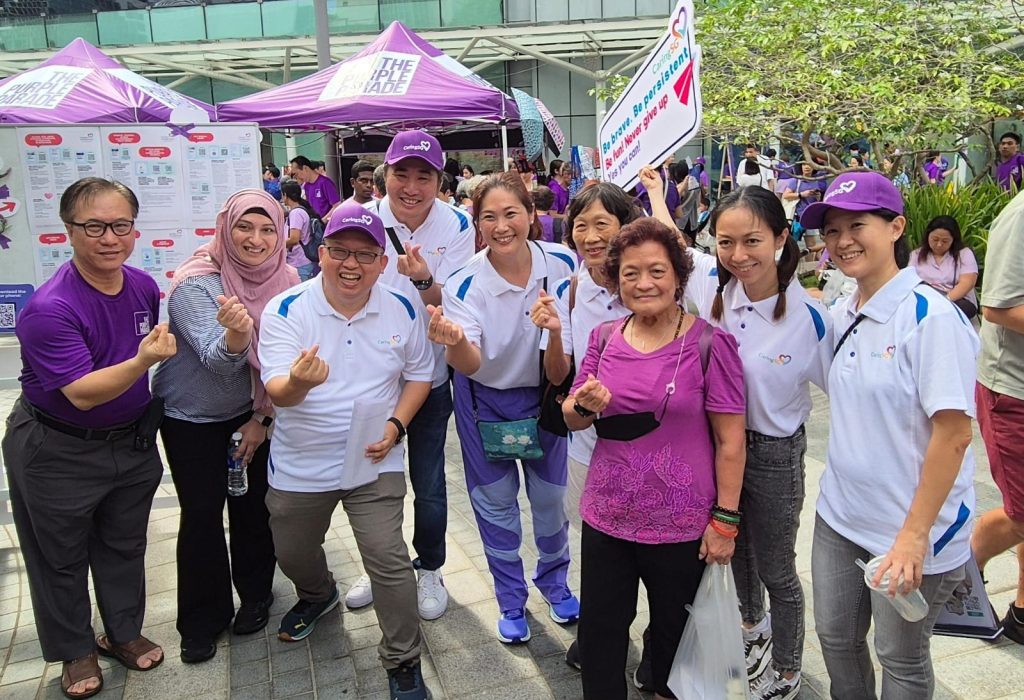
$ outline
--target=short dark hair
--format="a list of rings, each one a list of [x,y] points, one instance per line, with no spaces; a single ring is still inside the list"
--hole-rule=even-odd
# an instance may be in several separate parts
[[[757,220],[767,225],[775,238],[785,234],[786,240],[777,264],[778,296],[773,313],[775,321],[786,315],[786,289],[792,281],[800,260],[800,250],[795,240],[789,233],[789,222],[782,204],[776,195],[761,187],[745,187],[734,190],[721,198],[709,219],[709,225],[712,235],[716,235],[717,222],[724,212],[734,209],[746,209]],[[733,276],[719,261],[717,267],[717,276],[718,284],[711,312],[713,320],[721,320],[724,311],[723,291]]]
[[[300,168],[304,168],[315,169],[314,163],[310,159],[303,155],[299,155],[291,159],[290,162],[292,165]]]
[[[594,203],[599,202],[604,209],[618,220],[621,227],[644,216],[644,212],[628,194],[620,187],[607,182],[596,182],[581,190],[570,203],[566,211],[567,218],[566,225],[566,245],[575,250],[576,246],[571,234],[575,223],[575,219]]]
[[[375,168],[373,172],[374,186],[378,193],[383,197],[386,193],[386,175],[387,165],[381,164]]]
[[[769,158],[774,158],[777,156],[777,152],[774,148],[770,148],[766,150],[765,155]]]
[[[274,178],[280,178],[280,170],[277,166],[272,163],[265,165],[264,170],[265,172],[269,172]]]
[[[454,193],[454,179],[450,173],[446,172],[442,172],[439,190],[440,193],[451,195]]]
[[[1021,143],[1021,137],[1019,134],[1012,132],[1006,132],[999,137],[999,141],[1008,138],[1012,139],[1019,146]]]
[[[622,256],[625,250],[649,242],[658,243],[665,248],[676,277],[677,285],[675,296],[676,301],[681,300],[688,280],[693,268],[693,261],[680,238],[678,231],[651,217],[643,217],[624,226],[616,236],[612,238],[604,265],[604,272],[611,292],[619,293],[619,277]]]
[[[462,170],[468,170],[471,176],[476,175],[475,171],[472,166],[467,163],[462,165]]]
[[[554,193],[548,186],[540,185],[533,190],[532,195],[535,206],[538,210],[547,211],[553,206],[554,200]]]
[[[109,192],[115,193],[123,197],[129,204],[132,212],[132,218],[137,219],[139,210],[139,202],[135,194],[129,187],[118,181],[95,177],[87,177],[72,183],[64,192],[61,197],[59,207],[59,216],[64,223],[72,223],[75,219],[75,212],[80,204],[86,204],[90,202],[98,195]]]
[[[327,164],[323,161],[321,161],[317,160],[319,161],[313,161],[314,170],[315,169],[325,168]]]
[[[672,179],[678,183],[683,183],[689,175],[690,171],[688,164],[684,161],[678,161],[669,166],[669,172]]]
[[[350,172],[350,178],[355,179],[364,172],[369,172],[372,174],[376,166],[370,161],[361,159],[356,161],[353,165]]]
[[[747,143],[745,144],[744,145],[744,150],[752,149],[756,150],[756,146],[752,143]]]

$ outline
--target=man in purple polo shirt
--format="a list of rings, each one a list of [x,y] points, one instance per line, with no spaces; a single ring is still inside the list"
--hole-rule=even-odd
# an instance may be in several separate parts
[[[115,658],[131,670],[153,670],[163,659],[162,649],[141,635],[145,604],[145,558],[148,515],[163,469],[155,444],[156,420],[163,408],[150,398],[148,368],[175,354],[175,340],[164,325],[157,325],[159,292],[156,282],[143,271],[123,265],[134,249],[138,201],[132,191],[120,183],[87,177],[71,185],[61,197],[60,210],[74,256],[34,293],[19,318],[16,332],[22,348],[22,394],[9,417],[2,447],[15,525],[26,566],[40,646],[46,662],[63,662],[62,689],[67,697],[88,697],[103,685],[96,653]],[[95,638],[88,585],[90,569],[105,633]]]
[[[1024,153],[1019,153],[1021,135],[1011,132],[1007,132],[1000,137],[998,148],[1000,159],[996,169],[996,178],[999,185],[1008,191],[1015,191],[1021,189],[1024,178]]]
[[[302,185],[304,196],[310,205],[320,218],[324,218],[328,213],[340,200],[337,186],[325,175],[318,172],[313,162],[304,156],[299,155],[290,161],[293,177]]]

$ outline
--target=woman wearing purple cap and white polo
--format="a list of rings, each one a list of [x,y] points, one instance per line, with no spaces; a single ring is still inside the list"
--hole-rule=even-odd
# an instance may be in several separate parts
[[[937,615],[965,574],[975,497],[973,485],[974,459],[970,448],[978,338],[959,310],[908,267],[909,249],[904,235],[906,224],[900,192],[883,174],[859,171],[841,174],[826,191],[822,202],[809,205],[800,219],[807,228],[820,228],[833,261],[843,273],[857,281],[857,290],[834,309],[836,346],[829,376],[831,427],[825,474],[821,480],[812,554],[815,623],[835,700],[876,698],[874,674],[865,639],[870,624],[875,624],[875,649],[883,671],[882,698],[931,698],[935,686],[928,641]],[[898,591],[907,593],[918,589],[927,603],[928,614],[914,622],[902,618],[888,598]],[[870,590],[856,561],[877,558]]]

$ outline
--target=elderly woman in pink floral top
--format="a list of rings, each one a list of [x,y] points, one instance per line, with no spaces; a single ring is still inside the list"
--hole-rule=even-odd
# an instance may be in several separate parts
[[[745,404],[742,368],[734,337],[689,314],[678,304],[693,264],[674,231],[649,217],[626,225],[610,245],[605,273],[632,314],[623,320],[608,322],[594,329],[571,396],[562,405],[568,427],[576,431],[594,425],[598,436],[581,503],[583,524],[580,635],[584,698],[626,698],[625,668],[630,626],[636,614],[638,582],[643,580],[650,604],[652,676],[657,698],[673,698],[666,679],[688,615],[684,607],[693,601],[706,563],[729,563],[740,519],[738,509],[745,455]]]

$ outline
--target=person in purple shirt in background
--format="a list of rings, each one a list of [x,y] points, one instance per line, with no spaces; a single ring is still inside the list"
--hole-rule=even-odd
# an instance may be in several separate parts
[[[1008,191],[1016,191],[1022,188],[1024,177],[1024,154],[1019,152],[1021,135],[1011,132],[1007,132],[1000,137],[998,148],[1000,160],[996,168],[996,179],[999,185]]]
[[[299,155],[290,161],[294,178],[302,185],[305,198],[319,217],[324,218],[340,200],[337,186],[326,176],[318,172],[313,162],[304,156]]]
[[[945,178],[955,172],[955,166],[950,166],[947,160],[937,151],[932,151],[927,154],[927,159],[922,169],[925,179],[925,184],[939,185],[943,185]]]
[[[564,231],[564,220],[555,218],[550,214],[554,201],[554,192],[548,187],[542,185],[535,188],[531,193],[534,203],[536,217],[541,227],[541,240],[557,243],[563,243]]]
[[[547,185],[554,194],[554,199],[551,211],[560,216],[564,217],[569,201],[569,194],[568,187],[572,172],[571,165],[562,160],[556,159],[551,162],[550,167],[550,174],[548,180]]]
[[[98,178],[85,178],[70,185],[61,197],[59,209],[74,255],[29,299],[16,328],[22,355],[21,394],[9,417],[2,445],[16,530],[25,564],[42,655],[47,662],[63,662],[61,689],[69,699],[98,694],[104,682],[96,654],[113,657],[131,670],[150,671],[163,661],[163,650],[141,635],[146,600],[144,560],[151,503],[164,471],[154,442],[163,402],[151,400],[147,370],[176,353],[175,337],[158,321],[159,289],[148,273],[124,264],[134,250],[139,201],[124,184]],[[105,634],[94,636],[89,588],[90,569]]]
[[[657,169],[664,185],[663,191],[666,203],[670,212],[674,212],[679,205],[680,201],[677,183],[669,177],[667,172],[668,167],[667,162]],[[637,204],[645,211],[649,217],[651,214],[651,207],[650,196],[642,184],[637,184],[636,189],[637,194],[636,199]]]

